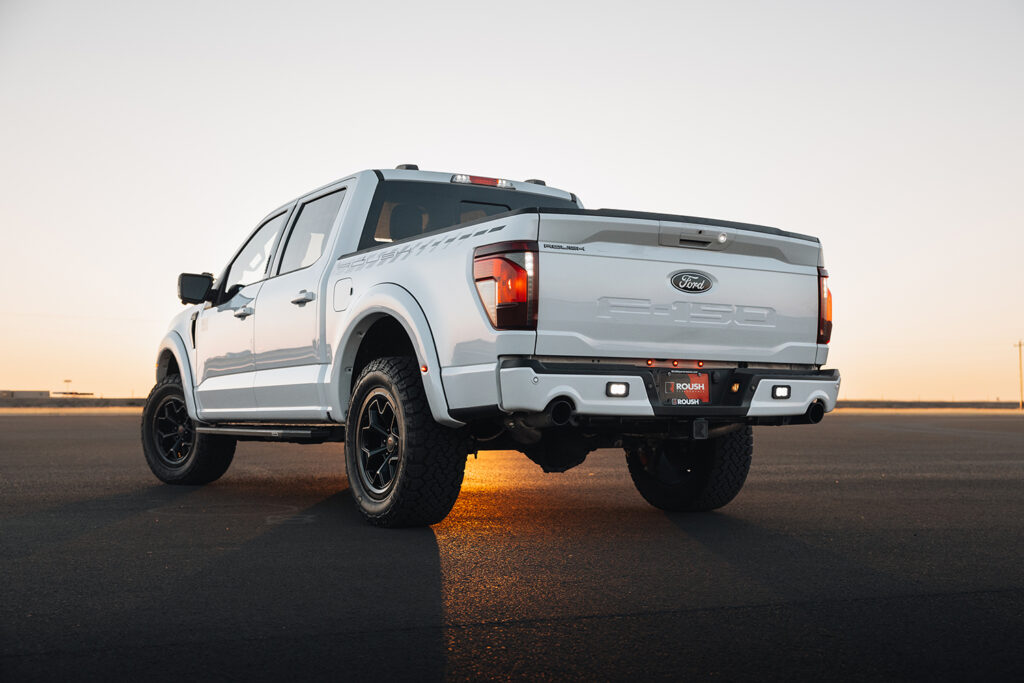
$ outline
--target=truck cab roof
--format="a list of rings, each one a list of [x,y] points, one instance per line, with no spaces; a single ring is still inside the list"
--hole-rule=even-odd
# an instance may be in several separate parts
[[[443,172],[416,170],[399,168],[397,169],[384,169],[371,171],[382,181],[395,180],[441,183],[452,183],[454,177],[459,176],[471,178],[478,178],[478,176],[457,172]],[[505,189],[514,189],[518,191],[569,200],[578,203],[578,199],[573,193],[556,188],[525,181],[508,180]]]

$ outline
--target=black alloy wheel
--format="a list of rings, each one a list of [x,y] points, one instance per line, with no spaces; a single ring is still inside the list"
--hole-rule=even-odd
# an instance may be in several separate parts
[[[379,500],[385,498],[393,487],[397,478],[403,449],[400,418],[393,399],[384,388],[377,388],[366,397],[360,412],[358,426],[358,468],[360,478],[370,496]]]
[[[195,436],[194,425],[188,414],[184,400],[180,396],[171,395],[166,397],[158,404],[153,417],[153,439],[156,453],[165,466],[176,469],[186,464],[193,451]]]
[[[198,433],[195,424],[189,414],[180,375],[169,375],[157,382],[146,400],[141,421],[141,440],[146,461],[154,475],[165,483],[183,485],[202,485],[216,480],[226,472],[233,459],[236,443],[235,438],[219,435]]]

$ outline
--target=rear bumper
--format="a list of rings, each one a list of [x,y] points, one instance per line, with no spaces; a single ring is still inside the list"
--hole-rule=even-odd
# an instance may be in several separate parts
[[[747,412],[747,416],[788,416],[805,414],[812,403],[819,401],[823,404],[826,412],[830,412],[835,408],[840,384],[839,371],[831,371],[835,375],[826,378],[816,377],[807,378],[763,376],[759,378]],[[775,386],[789,386],[789,398],[784,400],[773,398],[772,391]]]
[[[749,418],[755,423],[804,416],[814,402],[820,402],[827,413],[834,409],[840,385],[839,370],[771,370],[747,368],[708,370],[711,401],[705,405],[670,406],[663,403],[656,392],[657,370],[627,366],[545,363],[532,359],[505,359],[499,367],[500,407],[502,411],[532,413],[544,411],[555,399],[564,398],[573,402],[577,416],[707,418],[717,422]],[[626,397],[608,397],[605,392],[609,382],[625,383],[630,387]],[[773,398],[773,389],[776,385],[789,387],[787,398]]]

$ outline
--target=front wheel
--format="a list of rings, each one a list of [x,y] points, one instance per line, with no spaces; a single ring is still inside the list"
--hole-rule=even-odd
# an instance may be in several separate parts
[[[423,387],[418,365],[413,358],[387,357],[371,361],[360,374],[355,384],[349,405],[345,444],[346,467],[350,489],[361,512],[368,522],[381,527],[423,526],[441,522],[454,505],[460,491],[466,460],[466,442],[461,432],[439,425],[433,420]]]
[[[224,474],[232,462],[236,444],[235,438],[196,433],[194,424],[187,411],[182,385],[179,375],[169,375],[156,384],[148,396],[143,412],[141,430],[143,450],[147,463],[154,474],[162,481],[169,484],[196,485],[212,482]]]
[[[625,449],[628,468],[636,488],[648,503],[662,509],[672,511],[708,511],[722,507],[734,499],[744,484],[749,471],[753,449],[752,427],[744,426],[723,435],[702,441],[666,441],[631,445]]]

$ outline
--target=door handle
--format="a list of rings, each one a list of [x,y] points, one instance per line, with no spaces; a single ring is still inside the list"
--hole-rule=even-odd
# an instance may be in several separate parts
[[[247,306],[236,309],[233,314],[236,318],[243,319],[253,314],[254,310],[250,307]]]
[[[296,298],[291,299],[291,303],[300,306],[302,306],[316,299],[315,293],[307,290],[301,290]]]

